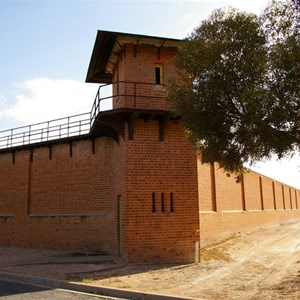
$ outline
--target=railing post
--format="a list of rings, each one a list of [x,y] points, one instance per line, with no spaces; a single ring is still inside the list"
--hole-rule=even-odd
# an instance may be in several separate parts
[[[90,129],[92,126],[92,118],[93,106],[95,105],[93,105],[91,110],[90,113]]]
[[[99,87],[98,101],[99,105],[98,109],[98,113],[100,113],[101,109],[101,90],[102,86]]]
[[[13,143],[13,129],[11,129],[10,142],[10,147],[12,147]]]
[[[31,135],[31,125],[29,125],[29,131],[28,142],[30,145]]]
[[[99,92],[100,87],[99,87],[96,94],[95,101],[95,116],[97,114],[98,106]]]
[[[49,138],[49,120],[47,123],[47,142]]]
[[[67,137],[69,137],[70,127],[70,117],[68,117],[67,121],[68,119],[67,128]]]

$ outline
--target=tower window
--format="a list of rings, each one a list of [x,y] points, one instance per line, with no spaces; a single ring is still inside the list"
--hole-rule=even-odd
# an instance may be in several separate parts
[[[155,83],[158,84],[162,84],[162,66],[156,66],[155,69]]]

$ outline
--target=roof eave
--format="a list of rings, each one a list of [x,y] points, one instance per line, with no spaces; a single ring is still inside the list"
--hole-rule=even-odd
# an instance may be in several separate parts
[[[106,71],[108,62],[116,41],[118,38],[126,41],[127,42],[135,43],[137,44],[144,40],[147,43],[152,43],[157,45],[166,46],[166,45],[175,47],[183,40],[176,39],[142,35],[116,32],[104,31],[98,30],[91,58],[86,78],[86,82],[95,83],[104,83],[108,84],[113,82],[112,74]]]

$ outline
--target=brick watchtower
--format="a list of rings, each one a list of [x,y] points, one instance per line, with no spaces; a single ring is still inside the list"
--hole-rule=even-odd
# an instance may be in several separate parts
[[[173,61],[181,40],[103,31],[99,31],[96,40],[87,75],[87,82],[108,84],[112,86],[112,110],[101,111],[102,96],[98,94],[92,112],[93,125],[91,136],[109,136],[115,140],[113,151],[114,162],[112,183],[118,214],[118,253],[128,261],[191,261],[194,256],[194,241],[198,239],[199,217],[197,175],[197,155],[185,138],[182,130],[168,109],[165,98],[167,80],[177,75]]]

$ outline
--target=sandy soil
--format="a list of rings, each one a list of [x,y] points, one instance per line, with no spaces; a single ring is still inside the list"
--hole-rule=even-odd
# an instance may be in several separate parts
[[[86,282],[94,284],[158,293],[203,299],[300,299],[300,223],[269,227],[242,234],[220,244],[204,249],[203,254],[204,258],[199,265],[130,265],[119,270],[81,274],[80,277]]]
[[[106,286],[186,297],[198,299],[300,299],[300,222],[297,223],[267,227],[241,234],[216,245],[212,245],[202,250],[202,260],[200,264],[179,265],[155,264],[132,264],[117,269],[103,270],[109,266],[97,265],[42,265],[15,267],[6,268],[7,271],[11,271],[37,275],[42,275],[54,278],[71,280],[96,285]]]

